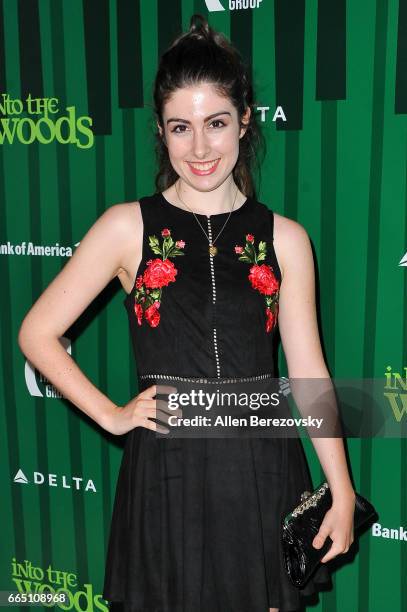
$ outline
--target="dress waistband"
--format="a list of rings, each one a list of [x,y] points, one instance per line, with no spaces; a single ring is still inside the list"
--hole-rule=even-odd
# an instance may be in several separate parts
[[[168,379],[189,382],[193,382],[213,384],[225,384],[229,383],[252,382],[259,380],[271,379],[276,377],[271,373],[267,373],[246,377],[222,377],[218,378],[198,377],[186,377],[167,374],[162,374],[159,373],[155,374],[143,374],[138,376],[139,380],[150,379]]]

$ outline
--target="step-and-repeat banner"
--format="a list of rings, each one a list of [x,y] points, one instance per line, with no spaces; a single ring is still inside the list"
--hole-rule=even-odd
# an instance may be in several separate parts
[[[402,0],[320,0],[97,0],[0,0],[0,351],[0,443],[1,501],[0,591],[38,592],[65,589],[70,600],[60,608],[81,611],[108,609],[101,595],[106,549],[116,481],[123,444],[84,416],[22,355],[17,342],[18,329],[27,310],[67,261],[90,226],[109,206],[155,192],[154,123],[151,92],[158,59],[175,35],[188,27],[191,15],[198,11],[235,43],[250,68],[255,88],[258,119],[268,143],[257,197],[272,209],[303,224],[311,237],[316,261],[320,331],[327,363],[332,377],[383,378],[383,393],[395,418],[407,421],[407,296],[406,133],[407,93],[407,4]],[[323,593],[310,608],[329,612],[407,610],[407,528],[406,439],[397,438],[350,439],[347,444],[355,488],[374,502],[380,516],[336,566],[333,591]],[[131,349],[121,286],[116,278],[64,335],[65,346],[92,382],[121,406],[137,393],[134,358]],[[324,478],[310,440],[304,440],[315,486]],[[280,375],[286,375],[284,357],[280,350]]]

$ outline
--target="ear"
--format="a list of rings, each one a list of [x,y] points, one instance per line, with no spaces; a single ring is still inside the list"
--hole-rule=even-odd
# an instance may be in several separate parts
[[[242,138],[246,132],[249,122],[251,114],[251,110],[249,106],[243,115],[241,119],[241,123],[243,123],[245,127],[241,127],[240,132],[239,138]]]
[[[156,122],[160,137],[161,137],[162,141],[163,142],[166,147],[167,145],[165,135],[165,134],[162,128],[158,122]]]

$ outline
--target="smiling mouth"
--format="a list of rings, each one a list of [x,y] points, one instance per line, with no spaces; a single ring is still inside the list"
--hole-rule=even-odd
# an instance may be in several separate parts
[[[195,162],[187,161],[187,163],[198,170],[205,171],[209,170],[215,166],[221,158],[216,158],[218,159],[208,161],[206,162]]]

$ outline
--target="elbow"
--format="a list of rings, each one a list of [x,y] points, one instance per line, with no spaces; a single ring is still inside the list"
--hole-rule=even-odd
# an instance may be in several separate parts
[[[34,320],[28,313],[21,324],[17,336],[17,342],[20,349],[27,359],[34,361],[36,355],[42,346],[42,349],[45,345],[50,346],[50,344],[58,341],[59,337],[52,332],[44,323],[40,324],[37,319]]]
[[[20,349],[25,356],[29,359],[33,349],[37,344],[38,335],[36,331],[39,331],[27,315],[23,320],[20,326],[17,337],[17,342]]]
[[[26,319],[24,319],[19,329],[17,337],[17,342],[19,347],[23,354],[27,355],[26,351],[28,350],[29,341],[30,335],[29,331],[29,327],[27,324]]]

